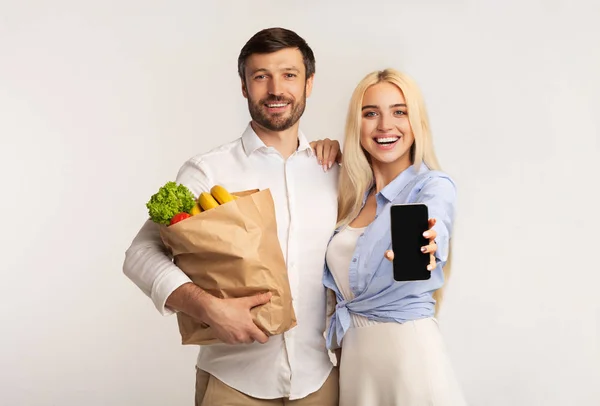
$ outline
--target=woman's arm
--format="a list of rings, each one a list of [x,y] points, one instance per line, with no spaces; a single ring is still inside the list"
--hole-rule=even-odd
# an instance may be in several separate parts
[[[454,221],[457,192],[455,184],[449,176],[439,176],[439,175],[426,180],[416,196],[415,203],[424,203],[428,206],[429,217],[435,219],[435,223],[432,228],[436,235],[435,240],[437,247],[435,253],[435,257],[442,262],[446,262],[448,258],[450,238],[452,234]]]

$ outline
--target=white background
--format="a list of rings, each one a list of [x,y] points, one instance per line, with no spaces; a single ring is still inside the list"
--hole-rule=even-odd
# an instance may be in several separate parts
[[[127,0],[96,2],[66,1],[40,2],[0,1],[0,210],[2,214],[0,292],[0,404],[8,406],[192,405],[196,348],[180,346],[175,317],[163,318],[121,271],[124,252],[147,215],[144,203],[163,183],[174,178],[180,165],[190,156],[238,137],[249,119],[236,71],[237,54],[247,39],[262,27],[283,26],[297,31],[315,49],[318,75],[301,125],[310,139],[327,137],[341,139],[347,104],[354,86],[369,71],[390,66],[409,72],[421,85],[429,107],[435,142],[443,168],[455,177],[460,190],[453,273],[440,321],[450,354],[471,406],[600,405],[598,263],[600,61],[600,3],[592,1],[294,1],[157,1]]]

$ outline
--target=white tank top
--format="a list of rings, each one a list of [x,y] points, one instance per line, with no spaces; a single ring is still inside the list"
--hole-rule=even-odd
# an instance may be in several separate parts
[[[367,227],[355,228],[348,226],[334,236],[329,245],[326,254],[326,260],[328,267],[332,274],[339,290],[345,300],[351,300],[354,296],[349,284],[349,271],[350,265],[356,246],[357,240]],[[360,327],[379,323],[370,320],[362,316],[350,313],[353,327]]]

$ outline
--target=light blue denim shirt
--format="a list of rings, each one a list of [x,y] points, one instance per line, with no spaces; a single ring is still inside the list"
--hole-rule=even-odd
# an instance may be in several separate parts
[[[337,304],[327,332],[327,345],[330,350],[341,346],[342,339],[351,324],[350,312],[378,321],[402,323],[413,320],[434,316],[435,302],[432,293],[444,284],[442,268],[447,260],[455,208],[456,188],[452,179],[443,172],[431,170],[423,163],[418,172],[413,165],[406,169],[376,195],[377,207],[375,220],[366,228],[359,238],[350,264],[349,275],[350,286],[355,297],[348,301],[344,300],[326,263],[323,280],[324,285],[335,293]],[[385,251],[391,248],[390,206],[402,203],[425,203],[428,208],[429,218],[436,218],[437,250],[435,255],[437,266],[432,272],[430,279],[425,281],[398,282],[393,279],[393,267],[391,262],[384,258]],[[339,228],[334,231],[332,238],[343,229]],[[368,190],[363,197],[363,206],[368,194]]]

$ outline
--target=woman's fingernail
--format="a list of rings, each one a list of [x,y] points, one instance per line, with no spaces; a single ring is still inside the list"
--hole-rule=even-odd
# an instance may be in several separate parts
[[[328,164],[328,168],[331,168],[333,164],[334,163],[330,162]]]
[[[424,237],[428,238],[430,234],[428,233],[430,232],[424,232],[423,235]]]
[[[326,165],[322,165],[323,171],[326,172],[327,170],[327,166]]]
[[[426,250],[426,247],[422,247],[421,250],[423,252],[427,251]]]
[[[432,265],[428,265],[427,268],[430,272],[433,268]]]

